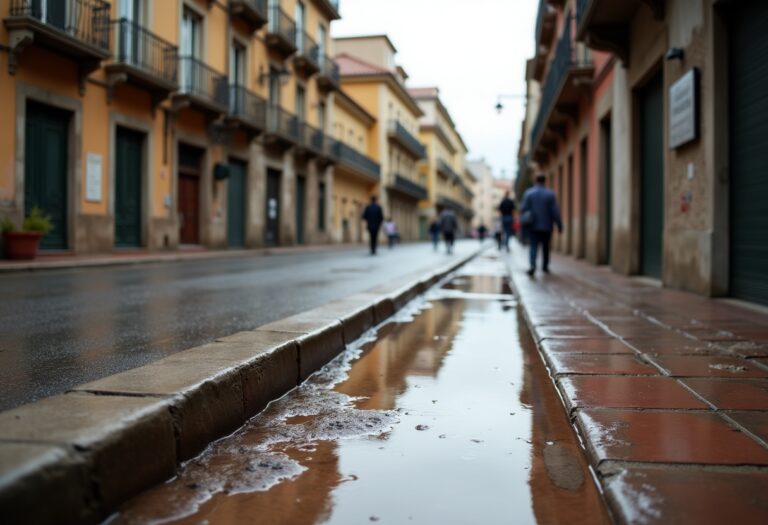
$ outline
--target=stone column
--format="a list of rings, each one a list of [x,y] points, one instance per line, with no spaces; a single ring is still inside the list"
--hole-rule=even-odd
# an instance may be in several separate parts
[[[246,246],[251,247],[259,247],[264,245],[265,217],[266,190],[267,170],[263,144],[253,141],[250,146],[248,171],[246,189],[248,196],[246,202],[247,209],[246,236]]]
[[[295,244],[296,236],[295,220],[296,170],[293,148],[291,148],[283,153],[282,173],[281,180],[281,197],[279,206],[280,222],[280,244],[286,246]]]

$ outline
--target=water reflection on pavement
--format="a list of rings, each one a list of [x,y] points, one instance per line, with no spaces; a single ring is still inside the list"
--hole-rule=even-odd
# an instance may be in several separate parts
[[[361,342],[296,390],[273,404],[234,435],[211,446],[203,455],[187,464],[178,477],[135,498],[109,523],[258,523],[262,524],[453,523],[608,523],[604,508],[559,400],[519,313],[506,281],[504,264],[485,256],[466,267],[443,288],[434,290],[368,339]]]

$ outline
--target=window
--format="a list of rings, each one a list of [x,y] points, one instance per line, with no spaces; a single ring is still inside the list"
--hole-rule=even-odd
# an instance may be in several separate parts
[[[270,68],[269,87],[269,101],[271,106],[276,107],[280,107],[280,99],[281,85],[280,76],[277,70],[273,68]]]
[[[180,91],[185,92],[196,91],[201,88],[200,84],[202,80],[197,61],[201,55],[202,43],[202,21],[201,17],[192,11],[185,8],[183,14],[181,32],[181,39],[179,52],[180,60],[179,66],[180,84]]]
[[[233,41],[230,52],[229,82],[233,85],[242,86],[246,84],[245,79],[246,47],[236,41]]]
[[[325,51],[326,31],[325,26],[321,23],[319,23],[318,26],[317,38],[318,42],[318,58],[322,61],[326,53]]]
[[[320,181],[318,187],[318,204],[317,208],[318,212],[317,223],[318,231],[323,232],[325,231],[325,222],[326,208],[325,204],[326,196],[326,187],[325,182]]]
[[[296,106],[296,115],[301,123],[305,121],[306,94],[305,89],[302,85],[296,85],[296,98],[295,102]]]
[[[326,106],[324,102],[320,102],[318,105],[318,126],[321,131],[325,132],[326,124]]]
[[[296,45],[298,54],[304,54],[306,50],[304,48],[305,15],[305,5],[300,1],[296,3],[295,15],[296,33]]]

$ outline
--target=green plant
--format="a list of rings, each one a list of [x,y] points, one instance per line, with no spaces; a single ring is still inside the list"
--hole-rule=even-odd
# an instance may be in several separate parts
[[[38,207],[33,207],[29,215],[24,220],[22,226],[22,230],[25,231],[40,232],[44,234],[48,233],[53,229],[53,225],[50,216],[43,214],[42,210]]]
[[[0,232],[4,233],[8,233],[12,232],[16,230],[16,226],[13,220],[5,216],[0,223]]]

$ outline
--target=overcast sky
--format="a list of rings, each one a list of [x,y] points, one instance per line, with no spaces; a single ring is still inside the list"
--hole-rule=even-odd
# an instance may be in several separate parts
[[[339,0],[342,19],[332,24],[332,36],[349,36],[386,33],[398,50],[397,61],[409,74],[408,87],[439,86],[442,100],[451,114],[470,151],[469,158],[485,157],[498,177],[504,171],[507,177],[515,177],[517,163],[516,156],[524,105],[523,99],[504,99],[504,112],[500,116],[494,109],[499,94],[525,94],[525,60],[533,55],[533,37],[538,0]]]

